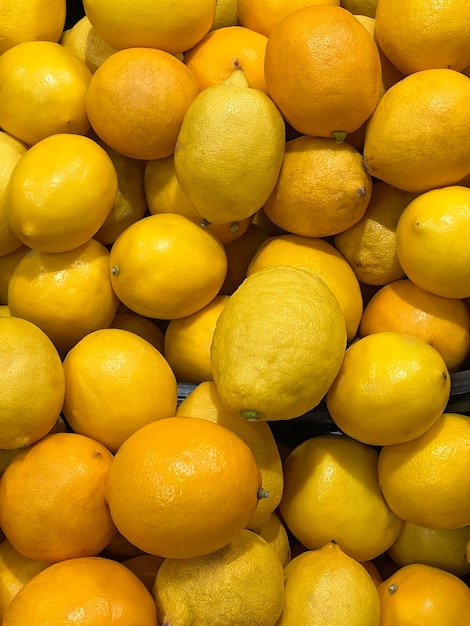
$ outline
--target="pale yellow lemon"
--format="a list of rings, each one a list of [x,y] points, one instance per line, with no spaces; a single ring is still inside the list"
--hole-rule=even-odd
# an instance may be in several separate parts
[[[221,28],[238,25],[240,24],[238,14],[237,0],[217,0],[215,13],[212,25],[210,31]]]
[[[88,68],[93,73],[96,71],[103,61],[116,51],[113,47],[106,43],[100,36],[90,22],[86,14],[72,26],[63,32],[60,41],[63,46],[71,50]]]
[[[16,165],[28,148],[25,144],[6,132],[0,130],[0,153],[1,157],[0,162],[0,258],[20,248],[22,243],[13,232],[10,226],[7,216],[7,207],[5,203],[5,191],[12,173]]]
[[[285,527],[278,514],[275,510],[261,527],[258,532],[259,535],[272,546],[284,567],[285,567],[291,559],[291,549],[289,540],[289,536]]]

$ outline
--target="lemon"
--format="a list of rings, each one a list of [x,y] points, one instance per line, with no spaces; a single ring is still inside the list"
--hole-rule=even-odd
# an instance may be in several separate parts
[[[176,176],[184,192],[200,214],[202,218],[210,222],[224,222],[237,221],[252,215],[263,206],[275,186],[283,159],[285,143],[285,124],[279,111],[271,99],[260,90],[248,87],[243,70],[237,70],[223,83],[206,88],[197,95],[186,112],[178,137],[174,158]]]
[[[262,538],[270,544],[278,556],[284,568],[291,559],[291,550],[289,540],[289,536],[285,527],[279,516],[276,512],[273,512],[267,521],[263,524],[258,533]]]
[[[230,410],[240,414],[246,419],[261,420],[284,420],[297,417],[316,406],[324,396],[339,370],[346,346],[346,329],[344,317],[336,297],[323,280],[311,272],[302,268],[279,265],[265,268],[247,277],[230,298],[217,320],[211,347],[211,363],[213,378],[223,404]]]
[[[27,146],[8,133],[0,130],[0,258],[21,248],[22,243],[13,232],[9,224],[7,216],[7,206],[5,202],[5,192],[12,173],[16,165],[27,150]]]
[[[214,19],[210,31],[225,27],[235,26],[240,24],[238,12],[237,0],[217,0]]]
[[[293,559],[285,568],[285,599],[283,612],[276,626],[297,626],[301,625],[320,626],[378,626],[380,622],[379,607],[379,600],[376,588],[369,574],[361,564],[345,554],[337,544],[331,542],[317,550],[304,552]]]
[[[2,3],[2,17],[0,27],[0,54],[20,43],[37,40],[44,40],[58,42],[66,21],[66,2],[62,0],[18,0],[20,1]]]
[[[209,624],[216,626],[275,626],[282,610],[284,593],[283,567],[272,547],[262,538],[254,532],[244,529],[238,533],[227,546],[206,556],[189,559],[165,559],[158,571],[153,590],[159,616],[162,624],[178,624],[178,626],[192,626],[196,624]]]
[[[441,354],[423,339],[398,332],[384,331],[366,336],[352,344],[347,350],[338,375],[327,393],[326,401],[329,412],[335,422],[343,432],[364,443],[380,446],[400,443],[419,437],[438,419],[446,407],[450,394],[450,375]]]
[[[103,61],[116,51],[113,47],[106,43],[100,36],[90,22],[86,15],[69,29],[63,32],[60,42],[63,46],[71,50],[88,68],[93,74],[103,62]]]

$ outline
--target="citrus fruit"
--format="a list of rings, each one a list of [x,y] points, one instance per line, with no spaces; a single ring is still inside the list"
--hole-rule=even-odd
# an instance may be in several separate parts
[[[8,221],[7,214],[7,206],[5,202],[5,191],[12,173],[16,165],[27,149],[26,145],[7,133],[0,130],[0,153],[1,157],[0,164],[0,258],[19,249],[22,243],[13,232]]]
[[[383,331],[366,336],[353,343],[347,350],[337,376],[327,392],[326,403],[329,412],[335,423],[343,432],[357,440],[371,445],[380,446],[403,443],[421,436],[442,415],[450,396],[450,376],[441,354],[423,339],[395,331]]]
[[[110,328],[116,328],[129,331],[138,335],[147,341],[163,354],[164,352],[164,332],[160,326],[154,321],[146,317],[130,312],[120,312],[119,309],[110,325]]]
[[[419,624],[426,626],[440,626],[444,624],[453,624],[457,626],[463,626],[467,625],[470,608],[470,590],[461,579],[448,572],[422,564],[412,564],[401,568],[377,587],[380,601],[381,625],[386,626],[412,626]]]
[[[114,457],[107,486],[107,498],[113,519],[120,533],[136,546],[148,553],[167,558],[192,558],[208,554],[228,544],[246,524],[256,509],[261,482],[261,476],[252,452],[245,442],[228,429],[204,419],[188,417],[170,417],[151,422],[133,433],[122,445]]]
[[[18,238],[27,246],[43,252],[65,252],[88,242],[102,225],[108,216],[114,204],[118,188],[117,174],[113,163],[105,151],[90,138],[78,135],[58,133],[42,139],[29,149],[18,162],[11,175],[5,192],[6,214],[10,227]]]
[[[273,626],[282,611],[284,595],[284,582],[283,567],[272,547],[262,538],[254,532],[244,529],[235,535],[228,545],[210,554],[190,559],[165,559],[157,574],[153,591],[158,613],[161,617],[163,623],[187,623],[191,620],[196,623],[230,626],[250,626],[255,623],[259,626]]]
[[[371,577],[375,585],[378,586],[379,583],[383,581],[383,579],[376,565],[373,560],[371,560],[361,562],[361,565],[364,567]]]
[[[59,253],[49,253],[32,250],[26,254],[16,266],[11,276],[8,291],[8,304],[12,315],[26,319],[40,327],[48,335],[62,356],[89,332],[108,327],[115,315],[119,302],[112,288],[109,273],[109,252],[103,245],[92,239],[86,243],[70,251]]]
[[[62,409],[65,388],[63,367],[56,349],[44,332],[31,322],[11,316],[0,318],[0,356],[2,376],[0,386],[2,401],[0,413],[0,449],[21,448],[39,440],[48,433],[55,423]]]
[[[213,22],[210,30],[215,30],[221,28],[238,25],[240,24],[238,16],[238,11],[237,0],[217,0],[216,5],[216,9]]]
[[[273,512],[265,523],[264,523],[258,531],[258,533],[263,539],[269,543],[276,553],[284,568],[291,559],[291,550],[289,540],[289,536],[284,525],[276,511]]]
[[[336,249],[324,239],[289,234],[270,238],[261,244],[253,256],[247,270],[247,277],[263,268],[279,265],[288,265],[309,270],[322,279],[332,291],[339,303],[345,319],[348,340],[352,340],[355,336],[360,322],[363,308],[362,296],[359,284],[355,275],[348,263]]]
[[[65,377],[65,394],[63,414],[73,431],[90,437],[101,443],[114,453],[128,437],[142,426],[154,420],[172,416],[176,410],[177,396],[177,384],[172,369],[161,353],[144,339],[132,332],[115,328],[106,328],[87,334],[67,354],[63,362]]]
[[[184,55],[184,62],[193,73],[201,90],[212,85],[219,84],[228,78],[235,69],[243,69],[249,86],[266,92],[267,90],[264,78],[264,60],[267,37],[251,29],[240,26],[231,26],[211,31],[194,47]]]
[[[363,151],[366,170],[373,176],[403,190],[421,193],[428,190],[456,183],[469,173],[470,155],[470,112],[467,105],[470,94],[470,78],[459,72],[449,69],[430,69],[416,72],[404,78],[389,88],[381,98],[367,124]]]
[[[86,111],[93,130],[109,147],[126,156],[144,160],[161,158],[171,155],[174,151],[179,130],[186,111],[198,92],[196,80],[189,69],[175,56],[159,49],[136,47],[117,51],[108,57],[93,74],[86,95]]]
[[[225,278],[227,265],[225,250],[219,239],[195,222],[179,214],[158,214],[145,217],[127,228],[116,240],[111,249],[109,263],[112,285],[118,297],[129,309],[143,316],[158,319],[171,319],[184,317],[192,314],[206,306],[217,294]]]
[[[333,539],[345,553],[359,561],[370,560],[380,555],[392,545],[399,533],[402,522],[388,507],[380,491],[377,475],[377,453],[374,448],[351,438],[339,435],[322,435],[305,440],[296,446],[284,462],[284,491],[280,506],[281,515],[290,532],[308,549],[316,550]]]
[[[66,2],[62,0],[23,0],[19,2],[5,4],[2,8],[2,20],[0,28],[0,55],[9,49],[21,43],[29,41],[42,40],[58,42],[65,24],[66,14]]]
[[[225,82],[208,87],[199,93],[186,112],[178,137],[174,160],[176,176],[183,190],[202,218],[209,222],[231,222],[247,218],[261,208],[274,188],[282,162],[285,142],[285,126],[281,115],[272,100],[261,90],[248,87],[244,70],[235,70]]]
[[[41,572],[25,585],[10,604],[4,618],[3,626],[18,626],[26,624],[33,626],[42,626],[48,622],[63,624],[72,619],[81,626],[155,626],[157,618],[155,604],[150,593],[136,575],[122,564],[107,558],[93,556],[70,559],[51,565]]]
[[[347,229],[336,235],[334,239],[334,245],[346,259],[361,283],[380,286],[404,277],[404,272],[399,263],[396,251],[396,230],[399,218],[408,204],[417,194],[401,190],[382,181],[378,181],[373,185],[370,200],[361,219]]]
[[[155,581],[156,575],[164,559],[162,557],[146,554],[142,554],[120,562],[124,565],[140,579],[144,584],[147,589],[151,592]]]
[[[470,257],[467,244],[470,227],[470,189],[466,187],[451,186],[431,190],[422,194],[411,202],[400,217],[397,227],[396,236],[397,255],[400,263],[407,276],[420,287],[442,297],[453,298],[465,298],[470,296]]]
[[[74,433],[55,433],[47,436],[18,453],[6,469],[0,482],[0,506],[1,526],[7,538],[17,551],[30,558],[50,562],[54,562],[81,556],[89,556],[97,554],[103,550],[116,531],[105,498],[105,491],[113,455],[103,446],[90,438]]]
[[[102,39],[90,22],[87,16],[85,15],[69,28],[63,32],[60,39],[60,43],[71,51],[87,66],[91,73],[95,72],[105,59],[117,51]]]
[[[22,244],[21,243],[20,247],[13,251],[0,257],[0,305],[6,306],[8,298],[8,287],[11,275],[16,266],[23,257],[30,249]]]
[[[369,174],[364,169],[361,153],[347,142],[337,143],[333,138],[313,137],[305,135],[287,142],[283,162],[275,188],[264,205],[263,209],[270,220],[288,232],[307,237],[326,237],[345,230],[361,219],[371,198],[372,184]]]
[[[0,128],[27,144],[31,145],[55,133],[69,133],[86,135],[90,127],[85,106],[85,96],[90,82],[91,74],[87,67],[69,50],[58,43],[46,41],[29,41],[14,46],[0,56]]]
[[[269,493],[269,497],[260,499],[256,509],[246,525],[250,530],[260,531],[270,518],[271,514],[276,510],[281,499],[284,481],[283,477],[282,464],[276,441],[268,424],[263,422],[255,423],[246,421],[240,416],[227,410],[221,401],[213,381],[204,381],[195,387],[180,403],[176,411],[176,416],[187,416],[205,419],[218,424],[232,431],[246,443],[252,451],[261,474],[263,489]]]
[[[352,13],[357,15],[361,15],[370,17],[375,18],[377,4],[379,0],[341,0],[340,5]]]
[[[423,289],[408,279],[402,279],[387,284],[374,294],[365,307],[359,327],[359,335],[363,337],[378,332],[390,331],[404,333],[421,338],[437,350],[444,360],[449,371],[457,371],[470,353],[470,310],[465,301],[453,298],[444,298]]]
[[[324,5],[339,6],[339,0],[257,0],[257,2],[251,2],[248,0],[238,0],[238,10],[239,18],[243,25],[267,36],[270,34],[273,29],[283,18],[297,10],[303,8],[316,5]]]
[[[37,574],[50,565],[47,562],[29,558],[22,555],[15,549],[6,538],[0,544],[0,619],[2,621],[6,608],[23,586]]]
[[[404,522],[399,535],[393,545],[389,548],[388,553],[400,567],[415,563],[433,566],[450,572],[457,576],[461,577],[470,572],[470,564],[465,557],[466,544],[470,539],[470,526],[454,529],[431,529],[408,522]]]
[[[179,382],[199,383],[212,380],[212,374],[210,360],[210,348],[215,327],[218,318],[230,296],[218,295],[206,306],[191,315],[170,321],[165,331],[164,348],[165,357]]]
[[[346,330],[344,316],[336,297],[323,280],[313,273],[300,267],[280,265],[265,268],[248,276],[231,297],[217,320],[211,346],[211,363],[213,379],[223,404],[229,409],[247,419],[260,420],[287,420],[301,415],[314,407],[321,401],[339,370],[346,346]],[[282,354],[282,359],[273,356]]]
[[[285,569],[285,598],[283,611],[277,625],[282,626],[293,626],[300,624],[340,626],[345,623],[356,626],[380,626],[379,602],[376,588],[370,576],[361,564],[343,552],[336,543],[328,542],[319,549],[305,552],[292,559]]]
[[[300,133],[320,137],[334,137],[341,142],[347,134],[356,130],[367,120],[374,110],[379,99],[381,86],[381,65],[377,46],[366,30],[351,13],[338,6],[316,5],[297,10],[286,17],[271,31],[265,51],[265,78],[269,94],[280,109],[287,122]]]
[[[465,0],[453,0],[447,4],[435,0],[425,3],[415,0],[382,0],[377,4],[376,17],[377,38],[385,54],[398,69],[407,75],[421,70],[437,68],[447,68],[461,71],[470,64],[470,35],[468,29],[470,22],[470,7]]]
[[[157,3],[147,0],[121,2],[117,4],[111,0],[84,0],[83,4],[88,18],[93,26],[104,40],[116,49],[141,47],[158,49],[171,53],[181,53],[191,48],[199,42],[210,29],[215,15],[216,0],[203,0],[195,4],[189,0],[180,1],[176,4],[169,0]]]
[[[469,468],[470,424],[468,417],[453,413],[444,413],[423,435],[411,441],[382,448],[379,455],[378,471],[380,486],[386,501],[392,510],[404,520],[418,525],[442,530],[462,528],[470,525],[470,503],[467,497],[470,474]]]

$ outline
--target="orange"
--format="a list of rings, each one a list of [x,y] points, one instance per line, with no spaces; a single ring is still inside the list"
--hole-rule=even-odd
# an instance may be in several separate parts
[[[1,157],[0,162],[0,257],[8,254],[20,248],[21,242],[13,232],[9,224],[7,216],[7,206],[5,202],[5,191],[12,173],[16,165],[27,149],[26,145],[7,133],[0,130],[0,153]]]
[[[300,9],[284,18],[270,34],[265,53],[265,77],[269,94],[280,109],[288,123],[299,132],[310,135],[324,137],[334,137],[341,142],[347,133],[355,131],[367,120],[374,110],[380,97],[381,81],[381,64],[376,44],[365,29],[351,13],[338,6],[324,6],[318,5]]]
[[[86,96],[86,111],[94,131],[109,147],[126,156],[143,160],[163,158],[170,155],[174,152],[176,141],[184,115],[186,111],[198,92],[197,82],[190,70],[177,57],[161,50],[139,47],[119,51],[109,56],[100,66],[92,76]]]
[[[154,421],[139,429],[125,441],[114,457],[107,487],[107,498],[113,519],[119,531],[136,546],[148,553],[167,558],[191,558],[208,554],[228,544],[238,531],[244,527],[256,509],[261,482],[261,476],[252,452],[245,442],[228,429],[207,420],[188,417],[172,417]]]
[[[288,232],[307,237],[326,237],[346,230],[361,219],[370,201],[372,189],[371,178],[364,168],[362,157],[358,150],[346,142],[338,144],[333,138],[313,137],[305,135],[286,142],[284,158],[276,185],[264,205],[264,211],[270,220]]]
[[[164,350],[164,331],[152,320],[143,316],[130,312],[120,312],[119,309],[110,325],[110,328],[117,328],[133,332],[143,338],[156,348],[163,354]]]
[[[461,528],[470,525],[470,502],[467,496],[470,486],[470,422],[467,416],[451,413],[444,413],[423,435],[411,441],[382,448],[379,455],[378,474],[382,492],[391,509],[404,520],[419,525],[443,530]]]
[[[138,47],[155,48],[172,53],[181,53],[193,47],[200,41],[209,30],[215,16],[216,0],[202,0],[196,3],[191,0],[181,0],[176,4],[171,0],[166,0],[156,3],[151,0],[124,0],[117,4],[111,0],[84,0],[83,4],[87,15],[91,23],[104,40],[117,49]]]
[[[109,263],[112,285],[119,299],[131,310],[141,315],[157,319],[173,319],[187,316],[203,308],[216,296],[225,278],[227,264],[225,251],[220,241],[204,228],[187,218],[177,214],[158,214],[146,217],[127,228],[113,244],[110,254]]]
[[[96,240],[92,239],[74,250],[60,253],[48,253],[32,250],[26,254],[16,266],[11,276],[8,291],[8,304],[12,315],[26,319],[36,324],[47,334],[62,356],[78,341],[88,333],[98,329],[108,327],[115,315],[119,302],[112,288],[109,273],[109,251]]]
[[[116,51],[113,47],[106,43],[99,35],[96,30],[91,24],[86,14],[72,26],[63,32],[60,41],[63,46],[71,50],[88,68],[93,74],[105,59]]]
[[[65,0],[22,0],[12,3],[6,3],[2,8],[2,19],[0,27],[0,55],[10,48],[22,42],[38,40],[58,41],[64,28],[66,16],[66,4]]]
[[[62,409],[65,387],[63,366],[56,349],[50,340],[42,330],[30,322],[16,317],[0,317],[0,370],[2,374],[0,381],[0,395],[2,399],[0,411],[0,449],[12,449],[24,447],[44,437],[55,424]]]
[[[177,386],[175,376],[167,361],[157,349],[135,333],[115,328],[108,328],[89,333],[69,351],[63,362],[65,377],[65,396],[63,413],[70,427],[76,432],[92,438],[106,446],[111,452],[115,452],[130,435],[142,426],[156,419],[172,416],[176,410],[177,396]]]
[[[457,371],[470,353],[470,309],[463,300],[438,296],[422,289],[407,278],[384,285],[368,302],[364,310],[359,329],[359,335],[363,337],[378,332],[389,331],[402,332],[422,339],[439,351],[450,372]]]
[[[340,6],[339,0],[258,0],[255,2],[248,0],[238,0],[237,4],[239,19],[243,25],[267,36],[270,34],[273,29],[283,18],[299,9],[316,5],[323,5]]]
[[[362,562],[361,563],[371,577],[375,585],[378,586],[383,580],[381,575],[377,567],[373,561],[370,560]]]
[[[6,538],[0,544],[0,620],[2,620],[7,607],[23,586],[37,574],[48,566],[46,562],[28,558],[19,553]]]
[[[26,254],[30,250],[28,246],[22,244],[17,249],[0,257],[0,305],[7,305],[8,293],[8,287],[11,275],[14,269],[19,262]]]
[[[25,143],[31,145],[55,133],[87,134],[90,126],[85,107],[85,96],[90,82],[91,74],[87,67],[70,51],[58,43],[45,41],[32,41],[19,44],[0,55],[0,127]]]
[[[254,254],[247,270],[247,276],[266,267],[276,265],[290,265],[309,270],[321,278],[331,290],[337,299],[345,318],[348,341],[352,340],[355,336],[361,320],[363,305],[361,290],[357,279],[348,263],[332,245],[323,239],[293,235],[283,235],[270,238],[262,243]]]
[[[399,218],[409,202],[415,198],[417,194],[401,190],[382,181],[377,181],[372,187],[371,197],[364,214],[358,222],[335,236],[334,245],[344,256],[362,284],[379,286],[403,278],[405,274],[399,263],[396,250],[396,230]]]
[[[455,0],[443,3],[438,0],[434,0],[424,3],[419,0],[382,0],[378,3],[375,17],[376,23],[377,38],[384,52],[394,65],[406,74],[433,68],[447,68],[461,71],[470,64],[470,6],[466,0]]]
[[[470,591],[463,581],[454,575],[443,570],[422,564],[413,564],[401,568],[379,585],[378,590],[380,602],[381,626],[415,626],[419,624],[426,626],[442,626],[446,624],[458,626],[467,626],[470,612]]]
[[[193,73],[201,90],[212,85],[218,84],[226,80],[235,69],[242,69],[246,76],[249,86],[267,92],[264,76],[264,62],[267,37],[249,28],[241,26],[230,26],[224,28],[220,28],[210,32],[194,47],[184,55],[184,62]]]
[[[40,140],[23,155],[12,173],[5,193],[6,213],[11,229],[24,244],[39,251],[48,252],[65,252],[88,242],[102,225],[113,207],[118,189],[116,170],[106,151],[90,138],[78,135],[58,133]]]
[[[160,557],[148,554],[143,554],[132,557],[120,562],[124,565],[140,579],[150,593],[153,588],[156,576],[160,567],[164,560],[162,557]]]
[[[81,556],[92,556],[102,551],[116,532],[105,498],[105,491],[113,456],[104,446],[90,438],[74,433],[55,433],[45,437],[16,455],[5,471],[0,482],[0,506],[1,526],[7,538],[17,551],[30,558],[50,562],[54,562]]]
[[[213,380],[210,361],[210,348],[215,325],[220,314],[230,296],[217,295],[213,300],[200,310],[188,316],[170,321],[165,332],[164,348],[165,356],[174,372],[179,382],[197,383]]]
[[[47,623],[64,624],[68,622],[83,626],[155,626],[157,620],[155,604],[151,595],[140,580],[130,570],[120,563],[106,558],[90,556],[66,560],[52,565],[32,579],[18,594],[8,608],[3,622],[3,626],[42,626]]]
[[[284,481],[280,456],[276,442],[268,424],[263,422],[255,423],[246,421],[238,415],[227,410],[222,403],[215,385],[213,381],[205,381],[196,386],[182,401],[179,405],[176,412],[176,416],[187,416],[205,419],[218,424],[232,431],[242,439],[249,446],[252,451],[261,474],[263,489],[269,493],[269,497],[260,499],[257,508],[247,523],[246,527],[259,532],[268,521],[279,503],[282,495]]]

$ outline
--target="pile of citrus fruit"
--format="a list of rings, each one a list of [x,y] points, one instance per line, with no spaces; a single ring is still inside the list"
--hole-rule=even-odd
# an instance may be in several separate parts
[[[162,0],[22,0],[2,4],[0,24],[0,622],[1,626],[468,626],[470,619],[470,418],[466,407],[452,401],[456,380],[465,388],[470,347],[470,4],[465,0]]]

